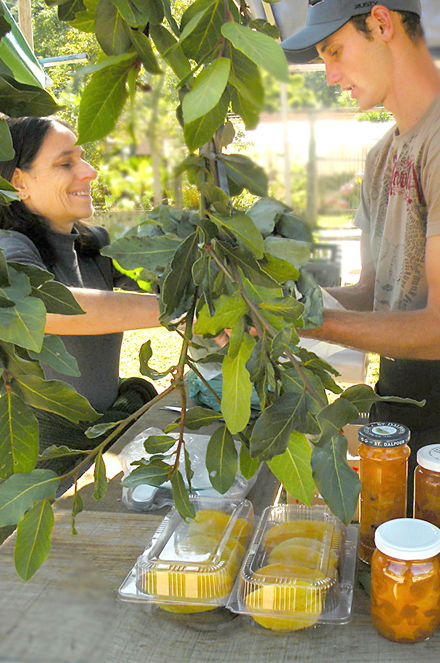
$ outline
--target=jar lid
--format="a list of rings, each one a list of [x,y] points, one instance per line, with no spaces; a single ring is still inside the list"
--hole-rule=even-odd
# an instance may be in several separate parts
[[[405,425],[389,422],[374,422],[361,427],[358,432],[358,437],[359,441],[369,446],[385,448],[396,447],[407,443],[410,437],[410,431]]]
[[[404,560],[417,560],[427,559],[436,555],[440,552],[440,529],[428,522],[423,520],[411,518],[400,518],[391,520],[380,525],[375,532],[375,544],[378,550],[394,558]]]
[[[417,463],[424,468],[435,471],[440,471],[440,444],[433,444],[422,447],[417,453]]]

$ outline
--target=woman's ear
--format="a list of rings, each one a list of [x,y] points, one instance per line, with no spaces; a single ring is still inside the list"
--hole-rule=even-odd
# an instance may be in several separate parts
[[[23,175],[23,171],[19,168],[15,168],[14,172],[11,178],[11,183],[16,189],[19,195],[21,200],[25,200],[29,197]]]

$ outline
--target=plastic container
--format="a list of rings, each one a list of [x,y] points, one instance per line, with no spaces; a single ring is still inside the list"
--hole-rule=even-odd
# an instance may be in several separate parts
[[[440,445],[432,444],[421,448],[417,454],[417,461],[418,465],[414,473],[414,518],[422,519],[440,527]]]
[[[377,548],[373,554],[371,570],[371,607],[374,626],[385,637],[396,642],[405,643],[412,643],[425,640],[431,636],[440,624],[440,565],[438,557],[440,550],[440,530],[430,523],[416,519],[403,518],[390,521],[381,525],[376,531],[375,540]]]
[[[274,631],[294,631],[313,626],[316,622],[329,623],[344,623],[350,620],[357,547],[357,527],[346,528],[326,507],[318,506],[311,507],[289,504],[266,508],[254,536],[228,606],[232,611],[249,617],[249,622]]]
[[[119,597],[124,600],[144,602],[152,607],[161,609],[176,616],[181,615],[187,616],[212,611],[225,606],[230,594],[253,529],[254,520],[252,504],[246,500],[237,501],[218,498],[190,497],[196,511],[196,518],[184,521],[175,508],[165,518],[153,537],[148,547],[138,559],[135,566],[119,589]]]
[[[410,450],[407,444],[410,436],[410,430],[401,424],[387,423],[371,423],[360,428],[358,434],[360,444],[358,448],[360,459],[359,473],[361,484],[359,507],[360,533],[359,538],[359,558],[370,565],[375,546],[374,535],[377,527],[386,521],[406,516],[408,460]]]

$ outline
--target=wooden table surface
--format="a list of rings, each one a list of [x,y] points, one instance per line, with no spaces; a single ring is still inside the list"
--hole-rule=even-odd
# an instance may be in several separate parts
[[[176,415],[161,410],[144,417],[117,442],[106,457],[115,474],[106,497],[95,504],[85,475],[82,489],[87,509],[76,518],[77,536],[72,536],[68,497],[58,500],[50,557],[29,582],[25,583],[18,578],[13,565],[13,536],[0,547],[0,663],[291,663],[295,662],[332,663],[434,663],[440,659],[440,631],[426,642],[413,645],[401,645],[388,641],[377,633],[371,622],[368,597],[359,584],[355,587],[352,622],[343,626],[321,625],[291,634],[274,634],[239,616],[214,625],[182,623],[160,610],[150,610],[142,604],[128,603],[118,600],[116,592],[162,519],[161,512],[140,513],[130,512],[121,502],[120,474],[115,463],[115,454],[140,431],[164,418],[164,424]],[[273,499],[276,485],[275,478],[266,473],[252,490],[252,498],[258,510]]]

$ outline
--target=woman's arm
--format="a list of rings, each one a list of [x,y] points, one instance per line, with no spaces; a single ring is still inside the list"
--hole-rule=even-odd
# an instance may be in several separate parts
[[[155,295],[124,292],[117,292],[70,287],[70,291],[86,314],[74,315],[47,314],[45,332],[49,334],[61,335],[98,335],[159,326],[159,308],[158,301]]]

